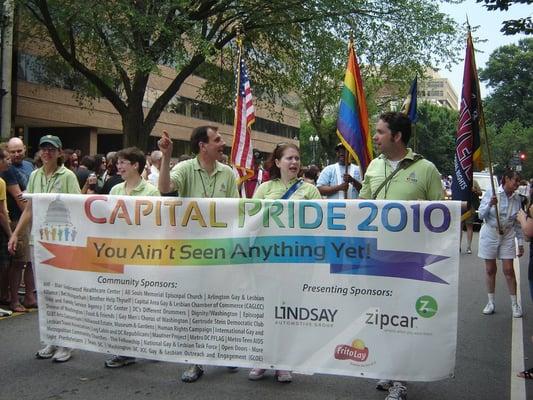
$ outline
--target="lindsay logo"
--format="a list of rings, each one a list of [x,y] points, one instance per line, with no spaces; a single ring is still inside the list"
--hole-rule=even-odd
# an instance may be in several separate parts
[[[357,339],[352,342],[352,345],[341,344],[336,346],[334,355],[335,359],[342,360],[351,360],[357,362],[363,362],[367,360],[369,353],[369,351],[364,342],[360,339]]]
[[[335,317],[338,311],[337,309],[327,309],[299,307],[283,306],[275,306],[275,318],[285,320],[307,321],[324,322],[334,322]]]

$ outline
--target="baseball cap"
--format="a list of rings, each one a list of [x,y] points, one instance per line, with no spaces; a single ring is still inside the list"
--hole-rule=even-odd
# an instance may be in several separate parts
[[[343,144],[339,142],[335,147],[335,151],[336,150],[344,148],[344,145]]]
[[[50,144],[55,147],[59,149],[60,148],[62,148],[62,143],[60,139],[56,136],[52,135],[46,135],[42,137],[41,137],[39,142],[39,146],[41,146],[44,144]]]

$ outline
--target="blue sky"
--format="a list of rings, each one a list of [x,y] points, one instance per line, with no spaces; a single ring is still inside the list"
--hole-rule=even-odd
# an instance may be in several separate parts
[[[485,7],[473,0],[468,0],[461,4],[445,4],[441,5],[442,11],[450,15],[459,23],[465,23],[467,14],[471,27],[479,25],[479,27],[475,34],[479,39],[487,39],[486,43],[475,43],[476,53],[476,63],[478,68],[483,68],[488,60],[491,53],[497,48],[507,44],[516,43],[521,39],[525,38],[527,35],[515,35],[507,36],[500,32],[501,27],[504,20],[521,18],[533,15],[533,7],[525,5],[512,5],[508,11],[487,11]],[[448,71],[443,68],[439,72],[440,75],[449,79],[459,97],[461,92],[465,49],[460,53],[462,61],[453,67],[451,71]],[[483,98],[488,92],[482,83],[481,88],[481,93]],[[465,47],[466,49],[466,37],[465,39]]]

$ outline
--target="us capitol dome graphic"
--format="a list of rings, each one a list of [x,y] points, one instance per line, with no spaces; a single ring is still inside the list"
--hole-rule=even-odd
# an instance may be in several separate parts
[[[70,242],[75,240],[77,232],[71,221],[70,212],[63,201],[58,197],[49,204],[46,214],[44,222],[39,230],[40,238],[41,240],[57,242]]]

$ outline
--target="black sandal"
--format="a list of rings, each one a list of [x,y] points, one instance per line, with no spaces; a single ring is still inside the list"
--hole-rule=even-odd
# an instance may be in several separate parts
[[[533,368],[529,368],[531,369],[525,370],[523,371],[516,375],[519,377],[526,379],[533,379]]]

